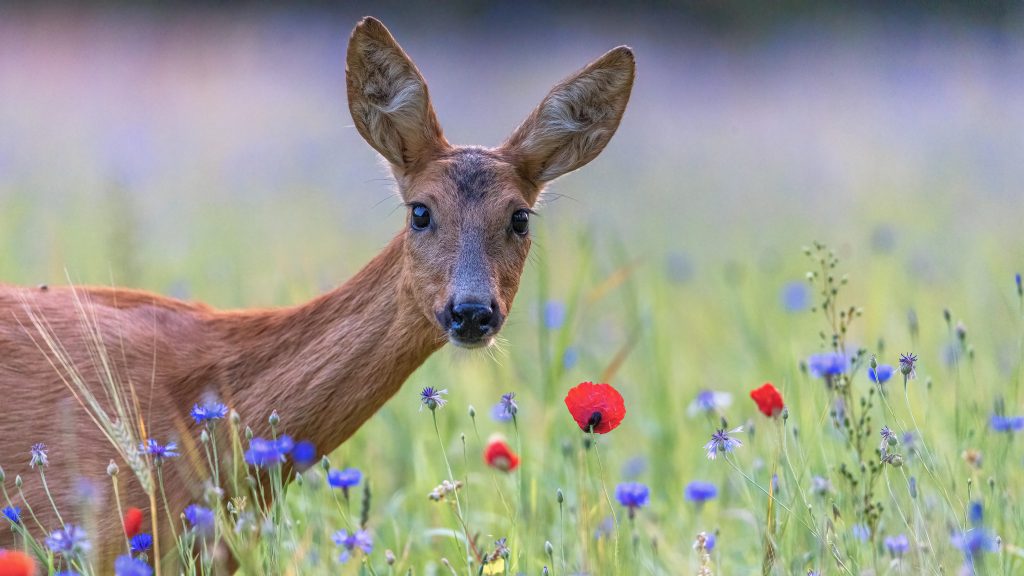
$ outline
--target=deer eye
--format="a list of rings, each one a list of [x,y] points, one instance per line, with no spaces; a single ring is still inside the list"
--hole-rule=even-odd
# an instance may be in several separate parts
[[[517,210],[512,216],[511,225],[512,231],[518,235],[523,236],[527,234],[529,230],[529,213],[525,210]]]
[[[414,230],[422,231],[428,228],[431,221],[429,209],[425,205],[419,204],[415,204],[411,210],[411,225]]]

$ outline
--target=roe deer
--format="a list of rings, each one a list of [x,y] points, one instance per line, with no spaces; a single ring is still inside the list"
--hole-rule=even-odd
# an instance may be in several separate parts
[[[528,220],[545,184],[590,162],[602,151],[618,127],[631,92],[636,65],[629,47],[617,47],[558,84],[503,144],[495,148],[455,146],[447,143],[431,104],[423,76],[381,22],[368,16],[355,27],[348,45],[346,74],[349,108],[358,132],[389,164],[408,215],[407,224],[370,263],[344,285],[305,304],[279,309],[221,311],[144,292],[117,288],[0,287],[0,464],[6,471],[5,484],[16,503],[25,506],[12,488],[15,475],[23,475],[25,495],[42,526],[25,522],[37,536],[60,525],[36,472],[29,468],[29,447],[45,441],[52,466],[46,469],[50,491],[66,522],[76,518],[76,482],[83,476],[107,492],[92,541],[100,541],[99,561],[108,566],[119,542],[120,524],[104,470],[112,457],[120,464],[121,502],[144,509],[147,517],[178,518],[205,481],[196,467],[169,464],[164,471],[168,510],[149,510],[150,501],[119,455],[65,381],[70,364],[91,389],[101,390],[102,373],[112,374],[125,392],[131,387],[142,426],[128,422],[137,435],[183,443],[181,462],[203,452],[189,440],[197,431],[189,426],[189,409],[206,395],[216,395],[252,423],[257,435],[268,435],[267,415],[276,408],[287,435],[313,441],[321,453],[331,453],[397,392],[409,375],[446,342],[473,349],[491,344],[510,311],[531,242]],[[0,548],[13,545],[6,524],[0,531]],[[54,343],[66,354],[66,363],[55,357]],[[107,407],[113,401],[96,391],[99,402]],[[54,342],[43,342],[41,324]],[[99,341],[109,350],[105,356],[97,352]]]

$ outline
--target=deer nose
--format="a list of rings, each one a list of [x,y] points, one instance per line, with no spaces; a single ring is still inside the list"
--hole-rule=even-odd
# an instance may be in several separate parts
[[[491,306],[477,303],[468,302],[453,305],[450,311],[451,317],[451,330],[459,339],[475,340],[487,335],[494,328],[493,324],[495,315]]]

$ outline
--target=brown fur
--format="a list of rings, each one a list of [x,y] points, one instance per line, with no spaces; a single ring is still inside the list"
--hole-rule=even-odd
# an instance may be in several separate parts
[[[28,468],[30,445],[44,441],[51,452],[47,480],[66,521],[76,518],[76,481],[87,477],[105,495],[99,524],[90,532],[100,540],[101,557],[108,563],[117,546],[119,526],[104,469],[116,452],[72,394],[28,314],[42,318],[94,391],[101,395],[101,374],[91,334],[99,334],[123,391],[133,387],[148,435],[163,441],[177,438],[185,453],[165,469],[170,513],[175,519],[198,494],[205,477],[188,410],[207,395],[215,395],[240,413],[258,434],[267,434],[266,418],[273,408],[280,413],[284,433],[311,441],[328,454],[348,438],[397,391],[408,376],[447,340],[438,312],[447,306],[457,274],[468,266],[486,277],[500,316],[509,314],[531,241],[509,231],[512,212],[533,207],[546,181],[591,161],[606,144],[623,113],[633,81],[633,58],[628,48],[619,47],[557,86],[504,146],[492,150],[452,146],[444,139],[420,73],[381,23],[368,17],[357,26],[350,41],[347,72],[350,109],[360,134],[390,162],[403,200],[430,206],[436,227],[428,232],[402,231],[360,272],[341,287],[310,302],[291,308],[221,311],[144,292],[117,288],[25,288],[0,285],[0,460],[11,495],[15,475],[24,476],[26,498],[48,531],[58,526],[35,471]],[[123,505],[147,509],[148,502],[124,462],[120,462]],[[10,546],[8,531],[0,529],[0,547]]]

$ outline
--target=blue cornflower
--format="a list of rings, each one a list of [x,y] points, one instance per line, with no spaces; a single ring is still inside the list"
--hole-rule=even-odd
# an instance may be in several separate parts
[[[704,447],[708,459],[715,460],[718,452],[730,452],[743,445],[741,441],[730,436],[732,434],[736,434],[743,431],[742,425],[727,432],[723,429],[719,429],[712,435],[711,439]]]
[[[33,445],[30,451],[31,456],[30,467],[34,468],[38,465],[44,467],[48,466],[48,451],[43,443],[38,443]]]
[[[144,552],[152,547],[153,543],[153,539],[152,535],[145,533],[141,533],[132,537],[129,542],[130,546],[132,552],[139,553]]]
[[[209,401],[202,404],[195,404],[190,413],[196,424],[223,419],[228,415],[228,409],[226,405],[222,403],[214,401]]]
[[[916,378],[916,364],[918,357],[912,353],[908,353],[906,354],[901,354],[899,360],[900,371],[907,380]]]
[[[636,510],[649,504],[649,489],[646,485],[636,482],[625,482],[617,485],[615,492],[616,498],[620,504],[629,510],[630,518],[634,515]]]
[[[702,481],[692,481],[685,487],[684,494],[685,498],[690,501],[701,504],[716,497],[718,493],[718,489],[713,483]]]
[[[348,468],[343,470],[331,470],[328,474],[328,484],[333,487],[346,490],[359,484],[362,478],[362,474],[360,470],[356,468]]]
[[[512,415],[507,410],[505,405],[500,401],[491,408],[491,415],[492,419],[498,422],[508,422],[512,421]]]
[[[293,461],[300,470],[304,470],[316,463],[317,459],[317,451],[315,445],[309,441],[304,440],[295,444],[292,454]]]
[[[429,386],[423,389],[420,394],[421,398],[421,404],[420,411],[425,406],[433,412],[438,408],[442,408],[448,402],[442,397],[448,394],[447,388],[439,390]]]
[[[871,532],[870,528],[866,525],[861,523],[857,523],[852,528],[852,532],[855,538],[863,542],[868,541],[871,537]]]
[[[64,570],[55,573],[51,576],[81,576],[78,572],[71,570]]]
[[[721,411],[731,405],[732,399],[732,395],[728,393],[709,390],[701,390],[689,405],[687,411],[688,415],[693,416],[700,414],[713,414]]]
[[[900,557],[904,555],[909,548],[909,540],[905,534],[900,534],[895,536],[889,536],[884,539],[884,545],[889,554],[894,557]]]
[[[161,464],[165,459],[177,457],[179,454],[177,451],[177,446],[175,442],[169,442],[165,445],[161,445],[154,439],[150,438],[146,442],[140,443],[139,451],[151,456],[156,464]]]
[[[812,476],[811,481],[811,491],[815,494],[821,496],[826,495],[832,491],[832,485],[828,479],[820,476]]]
[[[968,511],[968,519],[971,526],[977,527],[982,524],[984,517],[982,504],[978,501],[973,501],[969,504]]]
[[[784,286],[781,292],[781,301],[786,311],[793,313],[805,311],[810,307],[811,301],[811,291],[806,281],[791,281]]]
[[[876,368],[868,368],[868,376],[871,381],[879,384],[883,384],[890,380],[894,372],[894,368],[889,365],[880,365]]]
[[[809,357],[807,363],[808,370],[813,377],[829,379],[844,373],[848,365],[848,360],[846,356],[840,353],[834,352],[815,354]]]
[[[6,506],[2,511],[3,516],[7,518],[12,524],[20,524],[21,520],[21,508],[17,506]]]
[[[250,440],[249,448],[244,454],[244,459],[248,464],[261,468],[265,468],[275,466],[285,462],[287,454],[292,450],[294,444],[290,437],[283,435],[276,439],[266,439],[257,437]]]
[[[191,504],[184,511],[185,517],[192,529],[201,534],[209,534],[213,532],[215,520],[215,515],[212,510],[196,504]]]
[[[985,552],[996,552],[999,548],[999,544],[996,538],[988,531],[984,528],[979,526],[967,530],[963,532],[955,533],[951,538],[952,544],[964,554],[966,563],[971,564],[974,562],[974,558]]]
[[[992,415],[990,419],[990,426],[993,431],[1000,432],[1017,432],[1024,429],[1024,416],[1016,416],[1012,417],[996,415]]]
[[[713,551],[716,543],[716,537],[714,533],[707,533],[705,537],[705,550],[709,553]]]
[[[365,554],[369,554],[373,548],[373,539],[369,532],[360,529],[351,534],[345,530],[341,530],[334,534],[332,538],[335,544],[343,548],[339,556],[339,561],[343,563],[347,562],[351,557],[352,553],[357,550],[362,550]]]
[[[637,478],[643,474],[647,469],[648,463],[646,458],[640,454],[629,459],[623,464],[621,474],[627,479],[632,479]]]
[[[565,370],[570,370],[576,365],[579,359],[579,349],[575,346],[570,346],[565,349],[562,358],[562,365]]]
[[[81,528],[72,524],[67,524],[62,528],[54,531],[46,538],[45,543],[48,548],[56,554],[62,554],[69,557],[77,557],[88,551],[90,547],[85,531]]]
[[[518,411],[518,405],[514,399],[516,394],[512,391],[501,396],[499,403],[505,410],[507,414],[514,417]]]
[[[126,555],[122,555],[116,559],[114,567],[115,571],[115,576],[151,576],[154,570],[143,560]]]
[[[1024,283],[1022,283],[1022,277],[1021,273],[1015,273],[1015,282],[1017,289],[1018,295],[1024,297]]]
[[[564,323],[566,316],[566,307],[561,301],[555,300],[549,300],[545,303],[544,312],[544,320],[546,328],[550,330],[555,330],[561,327]]]

